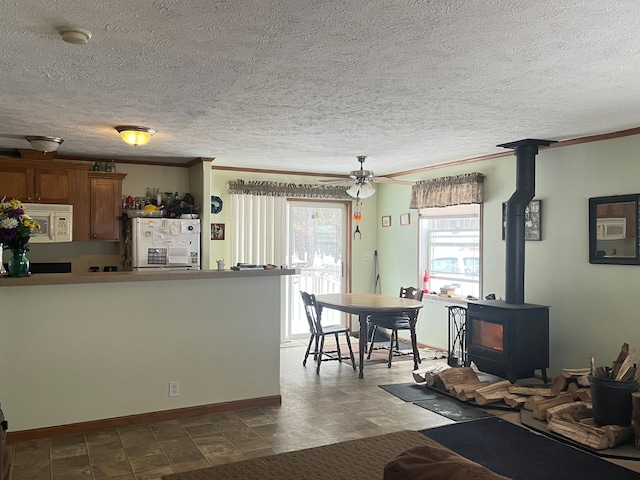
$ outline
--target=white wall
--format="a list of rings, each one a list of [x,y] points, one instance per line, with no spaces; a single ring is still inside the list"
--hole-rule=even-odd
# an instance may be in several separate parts
[[[147,187],[157,187],[161,193],[166,192],[178,192],[181,199],[186,192],[190,192],[190,186],[189,179],[190,173],[189,168],[155,165],[143,165],[124,163],[117,163],[117,173],[126,173],[127,175],[123,181],[122,189],[123,195],[140,196],[144,197]]]
[[[640,281],[640,266],[593,265],[588,262],[588,201],[590,197],[640,192],[639,135],[622,138],[542,150],[536,158],[536,199],[542,200],[542,242],[526,241],[525,286],[525,302],[550,306],[550,374],[558,374],[561,368],[587,367],[591,355],[595,356],[597,365],[611,365],[624,341],[640,349],[640,324],[635,317],[640,309],[640,299],[636,286]],[[505,285],[505,243],[501,238],[501,206],[515,190],[515,156],[432,170],[416,178],[425,179],[478,171],[486,174],[483,233],[483,294],[493,293],[504,299]],[[417,231],[413,224],[416,211],[412,211],[412,228],[395,226],[399,214],[408,211],[410,193],[395,186],[383,185],[378,200],[378,215],[393,214],[394,226],[386,229],[378,226],[378,244],[384,293],[396,295],[400,285],[418,284],[417,257]],[[427,304],[419,316],[418,341],[446,347],[446,308],[436,301]]]
[[[373,261],[363,259],[363,253],[373,253],[376,248],[376,224],[378,220],[376,212],[376,202],[375,197],[363,200],[363,219],[359,226],[362,233],[362,238],[353,239],[352,248],[353,261],[352,288],[353,292],[373,292],[374,266]],[[228,225],[230,221],[229,212],[229,205],[228,182],[239,178],[247,181],[259,180],[300,184],[312,184],[316,182],[316,177],[296,175],[281,175],[250,172],[238,172],[213,169],[211,173],[211,195],[219,196],[223,201],[223,210],[218,214],[210,215],[210,223],[223,223]],[[229,267],[230,251],[230,245],[227,232],[225,241],[211,241],[211,258],[214,265],[216,259],[224,259]],[[350,230],[352,237],[356,224],[350,220]],[[355,318],[354,325],[359,324]]]
[[[0,287],[0,332],[0,379],[2,407],[15,431],[274,395],[279,395],[279,341],[281,276],[193,280],[13,287]],[[180,397],[168,398],[168,382],[180,381]],[[250,302],[242,292],[252,292]]]

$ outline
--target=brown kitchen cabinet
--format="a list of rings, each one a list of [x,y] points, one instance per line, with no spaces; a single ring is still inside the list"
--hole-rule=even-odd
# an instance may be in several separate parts
[[[69,169],[61,168],[41,168],[30,166],[4,165],[0,164],[0,198],[18,199],[25,203],[43,203],[70,204],[71,177]]]
[[[88,176],[89,182],[90,206],[90,221],[89,240],[114,241],[119,241],[120,237],[120,219],[121,211],[122,179],[127,175],[123,174],[95,172],[89,172]]]

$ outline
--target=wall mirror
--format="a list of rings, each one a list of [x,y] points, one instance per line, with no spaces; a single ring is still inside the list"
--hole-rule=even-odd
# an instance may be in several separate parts
[[[638,212],[640,200],[640,194],[630,194],[602,197],[589,198],[589,263],[640,265],[639,235],[638,228]]]

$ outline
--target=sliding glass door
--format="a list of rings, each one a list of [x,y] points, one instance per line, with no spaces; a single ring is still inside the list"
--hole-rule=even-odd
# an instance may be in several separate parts
[[[287,205],[286,225],[287,229],[287,265],[300,270],[301,274],[285,277],[288,284],[284,323],[282,331],[285,340],[308,338],[309,330],[301,298],[300,291],[316,294],[339,293],[345,292],[347,287],[346,274],[348,268],[347,243],[347,218],[349,205],[345,202],[309,201],[288,200]],[[344,324],[345,316],[336,311],[326,310],[323,313],[323,322]]]

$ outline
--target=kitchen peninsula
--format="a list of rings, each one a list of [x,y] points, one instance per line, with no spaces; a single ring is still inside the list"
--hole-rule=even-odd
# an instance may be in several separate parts
[[[3,410],[11,425],[9,440],[13,441],[75,432],[184,415],[280,403],[279,372],[280,327],[284,278],[297,272],[291,269],[249,271],[192,271],[118,272],[71,274],[44,274],[23,278],[0,278],[0,362],[5,366],[0,373],[0,392]],[[169,397],[169,382],[179,382],[179,396]]]

